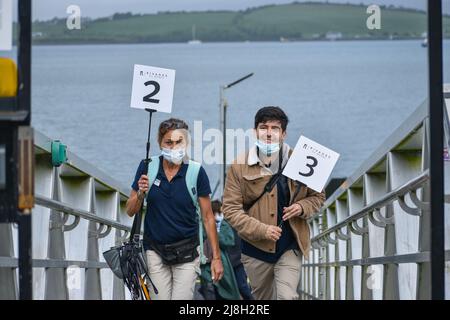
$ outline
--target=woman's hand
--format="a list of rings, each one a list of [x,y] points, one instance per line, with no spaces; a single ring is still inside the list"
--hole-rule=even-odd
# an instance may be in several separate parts
[[[148,177],[145,175],[141,175],[140,179],[138,181],[138,189],[137,193],[133,188],[131,191],[130,196],[126,203],[126,211],[128,215],[128,216],[133,217],[136,213],[140,211],[142,203],[145,197],[145,193],[149,190],[149,186]]]
[[[211,260],[211,274],[213,282],[215,283],[219,282],[222,278],[224,273],[223,266],[221,261],[222,260],[218,258]]]
[[[140,180],[139,178],[138,183],[139,191],[142,193],[146,193],[149,189],[149,185],[148,176],[146,175],[141,175]]]

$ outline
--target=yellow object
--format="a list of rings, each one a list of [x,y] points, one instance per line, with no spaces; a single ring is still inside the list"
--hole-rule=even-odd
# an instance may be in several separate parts
[[[17,95],[17,88],[18,84],[17,73],[17,68],[15,64],[11,59],[5,58],[0,58],[0,97],[13,97]]]
[[[144,293],[146,300],[150,300],[150,296],[148,291],[147,286],[142,278],[143,277],[139,277],[140,283]]]

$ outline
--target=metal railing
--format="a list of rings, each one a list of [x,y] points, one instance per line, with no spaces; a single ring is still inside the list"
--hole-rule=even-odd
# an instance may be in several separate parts
[[[424,299],[430,296],[429,274],[430,270],[428,158],[428,132],[427,105],[425,101],[374,153],[326,202],[320,212],[309,221],[312,232],[312,249],[308,260],[303,259],[299,291],[303,299]],[[122,282],[112,274],[105,263],[101,253],[113,246],[121,243],[129,234],[132,221],[125,212],[125,205],[131,188],[122,186],[111,177],[68,151],[68,162],[59,167],[53,167],[51,163],[51,139],[36,131],[35,136],[35,174],[36,206],[33,211],[33,299],[128,299],[129,295]],[[0,299],[18,299],[17,229],[12,224],[0,224]],[[447,236],[446,243],[447,276],[450,280],[450,240]],[[445,162],[446,172],[446,194],[450,194],[450,162]],[[450,207],[446,204],[446,232],[450,234]],[[447,108],[450,108],[450,88],[446,88]],[[448,145],[450,126],[446,126]],[[446,285],[448,299],[450,286]],[[446,202],[450,202],[450,196],[446,196]]]
[[[428,151],[429,124],[427,111],[428,103],[424,102],[369,158],[334,194],[329,197],[318,214],[309,220],[312,237],[311,242],[312,248],[308,259],[303,258],[299,291],[302,299],[370,300],[391,299],[429,299],[431,295],[430,274],[430,200]],[[450,300],[450,207],[450,196],[447,195],[445,208],[446,222],[445,256],[446,264],[446,298]],[[450,195],[450,162],[445,161],[445,193]],[[445,95],[449,98],[450,89],[446,86]],[[446,113],[450,107],[450,102],[447,98]],[[448,148],[449,134],[447,129],[446,143]]]
[[[129,236],[132,220],[124,211],[131,188],[123,187],[112,178],[68,151],[68,162],[59,167],[53,167],[51,161],[51,139],[36,131],[35,136],[35,175],[36,205],[32,213],[33,261],[33,299],[128,299],[129,295],[122,281],[115,277],[103,259],[102,252],[113,246],[121,243]],[[0,224],[0,299],[18,299],[18,259],[17,228],[10,224]]]

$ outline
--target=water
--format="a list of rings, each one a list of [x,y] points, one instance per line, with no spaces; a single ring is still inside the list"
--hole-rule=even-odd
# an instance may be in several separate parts
[[[422,48],[419,41],[363,41],[357,42],[253,43],[225,43],[196,45],[180,44],[132,45],[33,46],[33,62],[32,125],[52,138],[61,140],[68,145],[70,150],[112,176],[126,186],[130,185],[139,161],[145,156],[146,129],[148,125],[146,112],[129,108],[133,63],[173,68],[177,71],[173,115],[186,120],[192,128],[195,120],[203,120],[203,130],[219,127],[219,86],[233,81],[250,72],[256,73],[253,77],[227,91],[226,95],[229,103],[228,127],[249,129],[253,126],[253,117],[258,108],[267,105],[279,105],[286,111],[291,121],[288,127],[288,142],[292,147],[302,134],[339,152],[341,157],[333,173],[336,178],[350,175],[424,100],[427,94],[427,50]],[[158,152],[156,141],[156,124],[170,115],[157,113],[154,117],[152,154]],[[217,180],[219,167],[212,165],[205,165],[213,187]],[[445,54],[445,79],[450,82],[450,54]],[[450,41],[445,41],[445,50],[450,49]]]

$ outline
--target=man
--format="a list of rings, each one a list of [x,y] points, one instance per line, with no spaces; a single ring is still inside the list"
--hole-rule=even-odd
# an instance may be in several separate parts
[[[287,300],[298,299],[297,287],[299,282],[302,255],[308,258],[310,247],[310,238],[309,227],[306,220],[319,210],[325,199],[325,194],[316,192],[299,183],[280,174],[293,151],[285,142],[288,119],[287,115],[278,107],[266,107],[259,110],[255,116],[254,127],[257,140],[256,145],[244,154],[239,156],[231,165],[227,174],[223,200],[223,210],[225,218],[238,233],[242,239],[242,261],[250,281],[255,299],[268,299]],[[264,192],[266,186],[273,185],[273,187]]]

